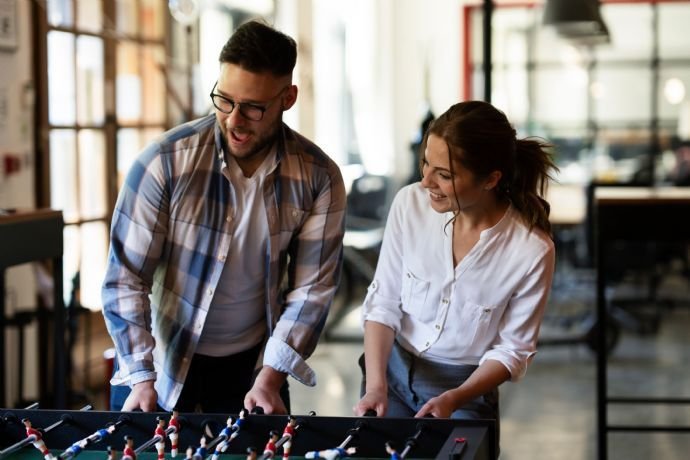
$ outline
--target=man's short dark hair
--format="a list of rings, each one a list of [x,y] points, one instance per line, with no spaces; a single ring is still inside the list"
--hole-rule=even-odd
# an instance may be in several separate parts
[[[219,57],[220,63],[229,63],[237,65],[246,70],[255,73],[269,72],[278,78],[291,74],[296,63],[297,49],[295,41],[290,37],[262,22],[254,20],[239,26],[224,46]]]

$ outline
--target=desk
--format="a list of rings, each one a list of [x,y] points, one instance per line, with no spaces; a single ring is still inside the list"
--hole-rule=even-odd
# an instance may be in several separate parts
[[[64,223],[61,212],[47,209],[31,211],[21,211],[0,217],[0,298],[0,371],[0,407],[5,407],[5,376],[7,372],[5,358],[5,269],[15,265],[47,259],[52,259],[54,287],[53,321],[54,325],[52,354],[47,339],[48,335],[45,321],[39,320],[39,394],[42,399],[46,397],[48,386],[48,371],[52,366],[54,399],[50,405],[60,408],[66,407],[66,381],[64,327],[65,312],[63,294],[62,256],[63,252],[63,231]],[[51,354],[54,359],[50,360]]]
[[[598,322],[597,347],[597,387],[598,459],[603,460],[607,458],[607,433],[611,431],[628,432],[635,431],[690,432],[690,427],[672,426],[609,425],[607,419],[607,404],[690,404],[690,399],[669,397],[663,398],[630,398],[610,397],[607,393],[607,364],[606,347],[607,313],[605,256],[607,243],[618,240],[631,241],[690,241],[690,188],[662,187],[658,188],[614,187],[596,188],[594,195],[597,266],[597,280],[596,295]]]

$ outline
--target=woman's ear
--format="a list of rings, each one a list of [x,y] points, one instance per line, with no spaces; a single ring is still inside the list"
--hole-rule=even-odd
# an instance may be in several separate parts
[[[494,189],[497,185],[502,177],[502,172],[497,170],[495,170],[488,175],[485,182],[484,189],[484,190],[488,191]]]

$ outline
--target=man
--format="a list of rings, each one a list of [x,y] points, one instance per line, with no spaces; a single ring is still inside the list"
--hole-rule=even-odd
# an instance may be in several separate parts
[[[294,105],[298,89],[291,81],[296,58],[295,41],[259,21],[240,26],[220,52],[220,74],[211,94],[216,114],[174,128],[144,150],[131,168],[114,210],[111,232],[111,246],[103,289],[104,316],[117,351],[118,368],[113,377],[112,410],[170,410],[173,406],[182,412],[196,410],[232,413],[261,406],[266,413],[288,413],[287,375],[313,387],[316,376],[305,361],[315,348],[336,288],[341,265],[344,224],[345,192],[339,168],[318,147],[282,123],[282,113]]]

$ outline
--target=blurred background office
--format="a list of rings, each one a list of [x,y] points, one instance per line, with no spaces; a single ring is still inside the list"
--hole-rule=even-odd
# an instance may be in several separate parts
[[[177,124],[206,114],[212,109],[208,95],[218,74],[218,52],[237,25],[260,16],[297,40],[299,51],[295,82],[300,87],[297,105],[285,114],[285,122],[319,144],[340,165],[348,187],[349,205],[343,281],[323,341],[311,361],[320,376],[315,390],[292,384],[296,408],[325,415],[350,415],[359,390],[359,372],[355,364],[362,347],[357,306],[371,277],[389,203],[396,190],[417,178],[417,147],[427,123],[457,100],[488,99],[512,119],[520,137],[538,136],[551,140],[560,172],[549,189],[558,253],[558,270],[542,335],[542,347],[524,383],[502,385],[502,458],[595,458],[595,283],[592,206],[595,187],[688,185],[690,177],[690,1],[686,0],[495,0],[0,0],[0,209],[56,208],[64,216],[62,282],[67,318],[68,397],[74,407],[85,401],[104,409],[111,344],[100,314],[100,289],[108,246],[108,227],[117,192],[134,157],[156,135]],[[644,392],[690,398],[686,330],[690,294],[687,244],[621,245],[610,271],[613,279],[609,344],[609,385],[622,393]],[[38,383],[36,304],[51,308],[52,277],[43,264],[32,263],[4,269],[5,360],[3,401],[8,408],[46,397]],[[611,458],[687,458],[690,446],[688,433],[664,432],[612,434],[610,445]],[[613,417],[690,425],[688,409],[672,405],[612,410]],[[568,9],[590,22],[582,29],[567,22]]]

